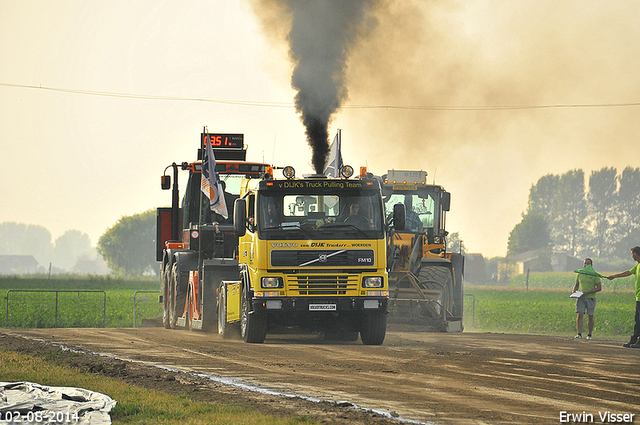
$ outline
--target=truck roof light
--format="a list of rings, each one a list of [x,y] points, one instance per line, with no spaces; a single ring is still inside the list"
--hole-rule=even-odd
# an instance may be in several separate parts
[[[367,167],[365,166],[361,166],[360,169],[360,178],[366,178],[367,176]]]
[[[349,178],[354,174],[354,170],[352,166],[348,165],[344,165],[340,170],[340,174],[345,178]]]
[[[285,178],[290,179],[294,178],[295,176],[295,169],[291,166],[286,166],[283,170],[283,174]]]

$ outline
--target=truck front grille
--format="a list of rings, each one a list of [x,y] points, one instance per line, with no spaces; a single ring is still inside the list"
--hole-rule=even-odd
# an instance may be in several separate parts
[[[358,287],[358,275],[294,275],[288,277],[288,286],[290,291],[297,291],[299,295],[346,295],[348,291],[357,291]]]
[[[375,267],[375,251],[371,249],[333,249],[317,250],[313,249],[305,250],[281,250],[273,249],[270,254],[270,267],[320,267],[325,268],[360,267]]]

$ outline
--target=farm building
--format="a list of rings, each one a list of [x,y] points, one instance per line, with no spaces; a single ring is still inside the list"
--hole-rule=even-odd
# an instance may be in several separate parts
[[[42,271],[36,259],[31,255],[0,255],[0,274],[6,274],[10,275],[15,274],[30,274]]]
[[[562,272],[571,271],[582,267],[582,260],[574,257],[563,251],[554,251],[549,254],[539,251],[530,251],[516,255],[509,256],[498,263],[498,281],[504,282],[508,280],[513,276],[527,273],[527,270],[534,271],[547,271]]]

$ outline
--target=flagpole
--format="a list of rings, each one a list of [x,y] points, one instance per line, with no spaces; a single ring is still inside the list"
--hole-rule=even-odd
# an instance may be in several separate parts
[[[335,165],[339,168],[337,169],[336,170],[336,174],[337,176],[341,176],[341,172],[340,168],[342,168],[342,164],[341,145],[341,129],[338,129],[338,144],[337,142],[338,150],[338,154],[340,159],[339,164],[337,164]]]
[[[206,146],[207,142],[206,127],[203,127],[203,133],[204,137],[202,149],[202,159],[201,182],[202,186],[202,179],[204,175],[204,162]],[[203,223],[203,194],[204,194],[202,190],[200,190],[199,199],[199,224],[202,225]],[[207,201],[207,208],[209,207]]]

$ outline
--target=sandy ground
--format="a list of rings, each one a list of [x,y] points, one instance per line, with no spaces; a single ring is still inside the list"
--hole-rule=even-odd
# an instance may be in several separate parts
[[[113,376],[140,385],[173,393],[192,393],[203,400],[252,406],[277,415],[307,415],[325,423],[354,424],[419,423],[452,424],[552,424],[567,422],[568,415],[585,413],[593,415],[593,423],[603,423],[598,413],[633,414],[634,423],[640,423],[640,349],[622,349],[621,342],[599,339],[588,341],[565,337],[476,333],[431,333],[390,330],[383,346],[365,346],[360,342],[330,342],[311,335],[268,335],[264,344],[248,344],[234,340],[224,340],[213,334],[154,328],[131,329],[20,329],[0,330],[0,342],[3,348],[25,352],[60,349],[55,344],[110,356],[81,355],[65,356],[59,361],[93,372]],[[242,385],[253,385],[247,391]],[[230,385],[225,378],[234,378]]]

